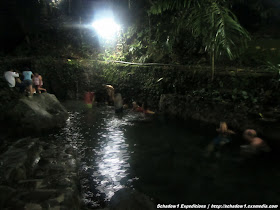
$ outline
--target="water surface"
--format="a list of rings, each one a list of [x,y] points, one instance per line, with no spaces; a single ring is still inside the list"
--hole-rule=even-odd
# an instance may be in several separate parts
[[[280,191],[279,182],[280,174],[279,159],[275,156],[271,155],[251,160],[242,160],[239,155],[239,148],[240,140],[234,139],[233,143],[224,148],[219,158],[214,155],[209,158],[205,157],[205,148],[215,135],[202,129],[193,130],[194,126],[178,120],[166,119],[162,116],[146,116],[140,113],[126,111],[122,114],[116,115],[112,107],[99,107],[88,110],[81,103],[71,102],[65,104],[69,111],[70,116],[65,127],[57,134],[50,134],[51,137],[74,148],[81,159],[80,168],[83,203],[89,208],[95,208],[101,206],[113,196],[116,191],[125,187],[134,188],[154,199],[156,203],[174,204],[181,203],[189,204],[196,203],[249,203],[253,204],[260,203],[272,204],[280,201]]]

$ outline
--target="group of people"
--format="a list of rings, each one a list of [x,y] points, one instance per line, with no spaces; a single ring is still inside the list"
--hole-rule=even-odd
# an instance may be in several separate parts
[[[108,102],[109,104],[113,102],[115,108],[115,112],[118,113],[120,113],[124,110],[122,109],[126,109],[129,107],[128,105],[123,103],[123,101],[122,97],[120,93],[115,94],[113,86],[109,85],[105,85],[106,91],[107,89],[108,97]],[[156,113],[148,109],[147,102],[142,103],[141,107],[138,103],[134,101],[133,103],[132,101],[132,111],[145,113],[146,114],[154,114]]]
[[[120,93],[116,93],[115,95],[115,90],[113,86],[111,85],[103,85],[106,90],[107,94],[107,102],[105,102],[109,105],[114,106],[115,110],[115,113],[119,113],[123,112],[124,109],[128,109],[130,107],[129,106],[126,102],[125,104],[121,94]],[[141,107],[140,104],[136,102],[132,102],[132,111],[145,113],[146,114],[154,114],[156,113],[150,110],[149,110],[146,102],[142,103]],[[89,91],[85,93],[84,99],[85,103],[88,107],[88,108],[92,108],[92,105],[96,103],[95,100],[95,93]]]
[[[264,140],[257,136],[257,132],[253,129],[246,129],[243,133],[243,139],[248,143],[245,145],[241,145],[240,147],[241,155],[249,157],[255,155],[259,154],[263,152],[268,152],[270,151],[270,147],[268,146]],[[231,141],[231,137],[230,136],[235,133],[235,132],[229,129],[226,122],[220,122],[220,127],[215,130],[218,132],[218,136],[208,145],[207,150],[207,156],[208,156],[215,151],[219,150],[222,146],[230,142]],[[218,153],[215,154],[219,154],[219,151]]]
[[[33,74],[30,70],[29,68],[25,68],[23,72],[22,70],[22,74],[17,71],[15,71],[12,69],[9,70],[4,73],[4,77],[7,82],[9,87],[11,88],[18,87],[20,90],[20,92],[27,92],[29,95],[29,97],[32,97],[34,93],[38,93],[39,95],[42,91],[46,92],[47,90],[42,87],[43,85],[43,81],[42,76],[37,73]]]

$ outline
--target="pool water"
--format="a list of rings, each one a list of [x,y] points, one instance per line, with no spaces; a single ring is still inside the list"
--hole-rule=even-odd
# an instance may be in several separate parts
[[[239,154],[240,138],[235,137],[229,145],[225,146],[219,155],[214,154],[209,157],[205,156],[206,147],[215,136],[215,131],[210,131],[197,127],[193,124],[176,120],[172,120],[160,115],[150,116],[126,110],[121,114],[115,114],[113,107],[95,107],[88,109],[81,103],[68,102],[64,104],[68,108],[70,116],[65,126],[57,133],[49,134],[49,137],[72,146],[80,159],[80,177],[82,197],[84,204],[87,208],[92,209],[102,206],[120,189],[127,187],[134,188],[152,198],[155,203],[170,204],[177,204],[210,203],[217,204],[222,203],[253,204],[262,203],[269,204],[280,202],[280,170],[279,159],[277,155],[272,154],[254,159],[246,160],[242,159]]]

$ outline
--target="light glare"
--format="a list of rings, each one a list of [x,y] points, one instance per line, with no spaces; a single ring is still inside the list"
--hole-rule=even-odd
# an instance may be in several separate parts
[[[93,28],[94,28],[101,37],[107,39],[111,39],[115,37],[117,33],[120,29],[120,26],[112,19],[106,18],[108,19],[104,19],[98,20],[92,23]]]

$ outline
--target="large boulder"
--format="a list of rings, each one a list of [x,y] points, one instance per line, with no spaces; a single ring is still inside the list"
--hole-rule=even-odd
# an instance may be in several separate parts
[[[17,104],[12,109],[7,112],[7,118],[15,127],[28,132],[32,131],[33,132],[47,130],[54,128],[63,126],[68,116],[67,110],[63,107],[54,94],[43,93],[32,97],[33,98],[24,97],[18,100]]]

